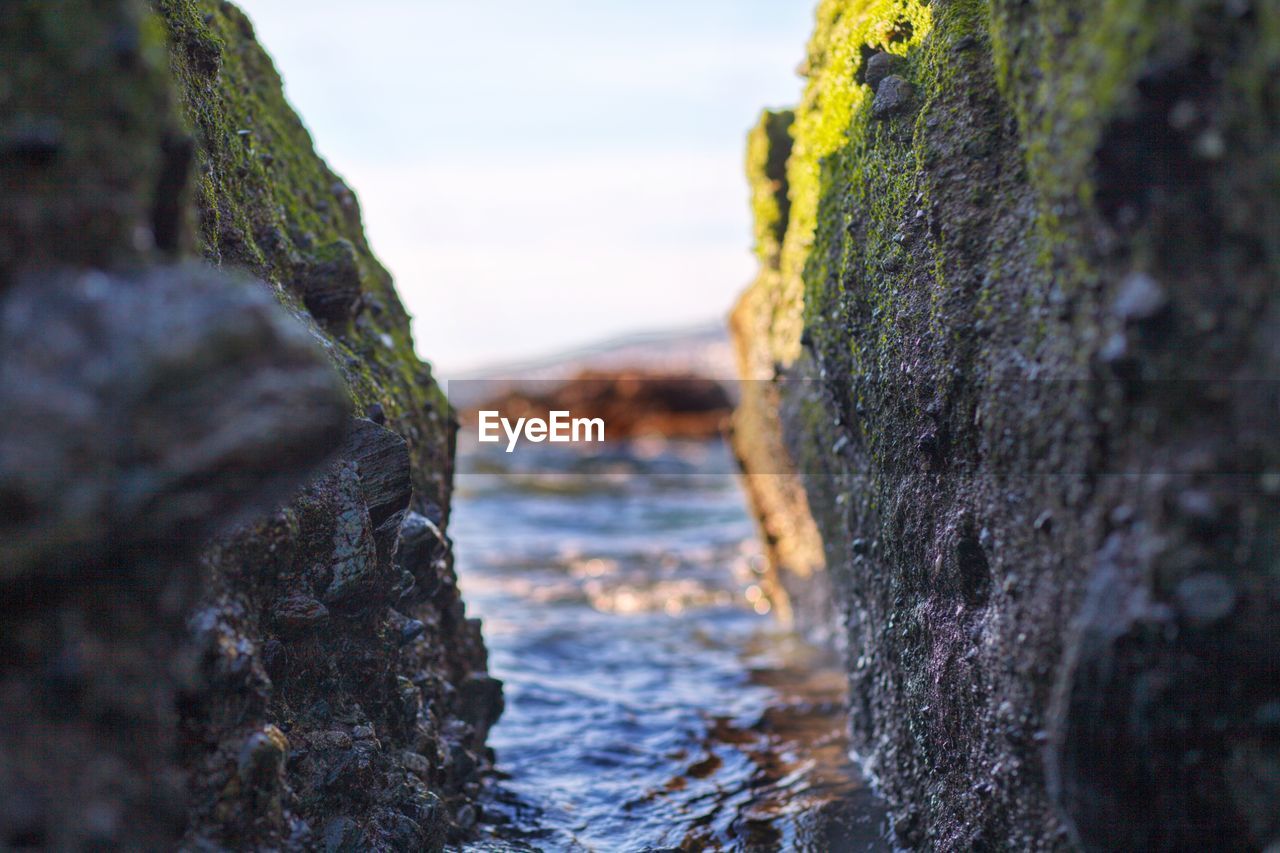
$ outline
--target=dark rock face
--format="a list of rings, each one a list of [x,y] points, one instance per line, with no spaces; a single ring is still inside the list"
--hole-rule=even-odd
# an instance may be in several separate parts
[[[808,69],[811,85],[793,120],[793,140],[758,130],[751,144],[763,272],[734,315],[745,363],[780,379],[738,412],[736,438],[749,472],[758,447],[785,444],[805,485],[807,504],[754,498],[764,524],[782,536],[776,554],[803,538],[806,507],[818,522],[849,654],[855,742],[893,802],[900,843],[942,849],[1263,849],[1280,838],[1280,754],[1273,713],[1280,698],[1280,582],[1275,568],[1280,517],[1280,441],[1274,428],[1280,349],[1277,135],[1272,47],[1261,34],[1277,20],[1266,4],[892,2],[870,11],[853,0],[823,4]],[[914,89],[910,112],[881,110],[887,75],[873,94],[854,66],[885,49],[905,56],[891,73]],[[804,591],[806,575],[778,559],[779,588]],[[760,203],[783,193],[790,205]]]
[[[406,316],[387,275],[367,249],[354,196],[315,154],[247,20],[230,3],[180,0],[47,3],[21,0],[0,7],[0,150],[0,635],[0,848],[437,849],[474,823],[478,775],[491,760],[483,739],[502,708],[500,684],[486,674],[484,643],[458,597],[447,535],[453,424],[445,399],[413,352]],[[208,263],[180,260],[198,248]]]
[[[0,312],[0,395],[7,418],[0,439],[0,564],[6,580],[20,568],[72,573],[92,564],[107,566],[123,554],[187,556],[225,520],[266,508],[286,495],[347,433],[347,394],[312,339],[259,284],[195,264],[152,268],[127,280],[104,272],[63,270],[22,275],[4,296]]]

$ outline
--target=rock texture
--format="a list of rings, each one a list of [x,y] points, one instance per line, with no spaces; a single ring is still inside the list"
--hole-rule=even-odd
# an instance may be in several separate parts
[[[414,353],[406,313],[364,238],[356,198],[315,153],[245,15],[219,0],[14,1],[0,10],[0,451],[0,848],[436,849],[474,824],[478,773],[490,760],[483,740],[501,708],[501,685],[487,675],[479,628],[459,601],[447,535],[454,425],[446,401]]]
[[[807,547],[815,518],[848,649],[855,743],[893,804],[898,841],[932,849],[1263,849],[1280,839],[1280,642],[1273,628],[1280,613],[1280,394],[1280,306],[1274,285],[1280,268],[1279,6],[1266,1],[1134,0],[1102,4],[961,0],[822,0],[805,70],[809,83],[793,118],[768,113],[750,143],[762,272],[733,317],[747,376],[766,380],[737,415],[737,441],[773,551],[779,588],[804,590],[813,568],[784,556]],[[776,494],[787,478],[754,447],[785,445],[808,502]]]

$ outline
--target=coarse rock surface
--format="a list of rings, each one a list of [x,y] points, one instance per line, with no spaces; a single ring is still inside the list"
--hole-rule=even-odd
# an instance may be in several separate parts
[[[0,349],[0,804],[0,848],[436,850],[474,824],[479,775],[492,759],[483,742],[502,705],[501,685],[487,675],[483,642],[459,599],[447,532],[455,424],[443,395],[414,353],[407,316],[386,273],[368,249],[355,196],[315,153],[245,15],[221,0],[17,0],[0,5]]]
[[[808,87],[794,113],[768,113],[751,137],[749,161],[762,272],[732,318],[748,382],[734,437],[770,548],[778,590],[802,595],[810,580],[831,586],[848,655],[854,743],[891,802],[899,844],[936,849],[1263,849],[1280,841],[1280,550],[1280,402],[1275,381],[1280,365],[1280,74],[1280,5],[1268,0],[1128,0],[1106,3],[934,0],[822,0],[804,71]],[[825,552],[825,573],[786,555],[806,552],[815,520]],[[899,56],[871,90],[862,65],[884,52]],[[771,447],[786,447],[794,480],[781,474]],[[802,481],[803,500],[782,488]]]

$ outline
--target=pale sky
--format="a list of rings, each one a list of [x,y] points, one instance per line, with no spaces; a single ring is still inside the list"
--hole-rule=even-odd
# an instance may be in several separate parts
[[[414,323],[419,353],[445,375],[479,366],[549,353],[633,331],[692,325],[723,317],[754,271],[743,164],[744,137],[762,107],[794,103],[802,86],[795,74],[812,24],[812,0],[266,0],[240,0],[285,78],[287,94],[314,134],[318,149],[360,195],[372,246],[393,274]]]

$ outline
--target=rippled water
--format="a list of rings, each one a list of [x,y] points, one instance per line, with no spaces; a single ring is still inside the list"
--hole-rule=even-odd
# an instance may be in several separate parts
[[[488,793],[484,811],[490,839],[468,849],[625,850],[882,850],[883,815],[847,760],[841,706],[843,676],[812,648],[773,626],[755,583],[761,559],[725,445],[715,442],[636,446],[598,458],[547,446],[507,453],[463,453],[452,530],[468,612],[483,617],[493,673],[506,683],[507,711],[491,735],[501,776]]]

